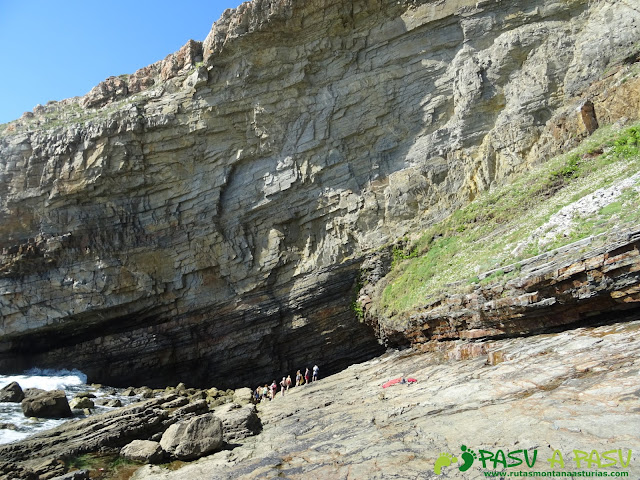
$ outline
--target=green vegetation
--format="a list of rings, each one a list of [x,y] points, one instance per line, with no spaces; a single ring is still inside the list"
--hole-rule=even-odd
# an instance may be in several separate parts
[[[386,314],[391,317],[429,303],[445,292],[467,291],[475,285],[507,280],[518,275],[520,268],[519,261],[593,235],[610,231],[621,226],[639,224],[640,181],[622,191],[621,195],[592,213],[573,216],[569,227],[559,228],[547,223],[551,217],[564,207],[602,188],[609,187],[640,172],[640,124],[621,131],[614,131],[610,128],[602,128],[573,151],[555,158],[517,177],[509,184],[490,192],[485,192],[464,208],[458,210],[443,221],[425,231],[413,245],[393,253],[393,268],[388,277],[389,283],[383,293],[382,306]]]
[[[67,459],[66,466],[68,471],[81,470],[89,470],[89,474],[92,479],[101,480],[126,480],[130,478],[135,471],[140,467],[140,463],[130,461],[114,454],[109,455],[93,454],[86,454]]]
[[[360,291],[365,285],[363,281],[361,276],[359,275],[356,280],[354,288],[352,297],[351,308],[354,313],[360,322],[364,320],[364,310],[362,305],[358,301],[358,295]]]

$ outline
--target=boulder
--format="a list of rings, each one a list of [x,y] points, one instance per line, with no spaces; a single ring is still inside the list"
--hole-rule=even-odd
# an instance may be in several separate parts
[[[233,402],[241,405],[245,405],[251,403],[253,399],[253,393],[251,389],[247,387],[243,387],[245,388],[240,388],[235,391],[233,395]]]
[[[126,459],[139,462],[148,463],[158,463],[162,461],[164,456],[162,448],[158,442],[146,440],[134,440],[120,450],[120,455]]]
[[[51,391],[46,391],[27,396],[22,401],[22,409],[25,416],[29,417],[54,418],[71,417],[72,413],[64,391],[60,390],[55,390]]]
[[[255,405],[249,404],[242,406],[236,403],[228,403],[215,409],[214,414],[221,420],[223,427],[223,438],[225,442],[230,443],[256,434],[260,432],[262,427],[261,422],[257,414]]]
[[[213,452],[221,447],[223,443],[223,430],[221,420],[212,413],[208,413],[187,420],[181,421],[170,426],[164,433],[160,441],[161,447],[176,458],[180,460],[189,460],[198,458]]]
[[[90,392],[81,392],[74,395],[74,398],[96,398],[96,396],[94,393]]]
[[[8,402],[19,403],[24,399],[25,395],[20,385],[16,382],[11,382],[0,390],[0,402]]]
[[[90,398],[86,397],[77,397],[73,398],[69,404],[70,408],[75,409],[88,409],[95,408],[95,404]]]
[[[154,397],[154,393],[152,389],[148,387],[144,386],[142,387],[136,388],[134,391],[136,395],[140,395],[143,398],[152,398]]]
[[[215,398],[219,396],[220,394],[219,390],[215,387],[213,387],[205,391],[208,397]]]

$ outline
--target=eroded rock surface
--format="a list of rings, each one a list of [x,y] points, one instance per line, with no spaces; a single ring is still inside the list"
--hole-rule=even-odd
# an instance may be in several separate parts
[[[631,322],[521,338],[477,343],[478,348],[472,356],[463,341],[456,342],[467,354],[448,361],[436,353],[395,352],[356,366],[307,386],[293,388],[285,397],[258,405],[264,428],[260,435],[249,438],[232,451],[220,452],[174,472],[158,467],[144,467],[133,477],[137,480],[219,479],[308,478],[339,479],[435,478],[482,479],[485,471],[503,470],[499,463],[496,469],[489,460],[485,469],[478,456],[481,449],[495,453],[519,450],[537,451],[537,461],[531,470],[524,464],[507,470],[516,472],[577,471],[628,472],[631,479],[640,475],[640,443],[637,434],[640,428],[640,380],[638,376],[640,352],[639,320]],[[596,468],[596,464],[576,466],[573,450],[606,452],[620,449],[627,467]],[[383,382],[402,375],[418,378],[418,384],[381,388]],[[444,451],[460,461],[442,469],[440,476],[434,473],[435,461]],[[466,472],[461,472],[463,445],[478,455]],[[564,469],[547,462],[558,449],[565,458]]]
[[[199,385],[250,386],[279,372],[318,362],[327,374],[382,352],[373,334],[351,311],[355,280],[364,253],[437,220],[492,185],[582,139],[596,125],[575,109],[591,101],[593,118],[601,124],[638,117],[639,80],[635,68],[640,37],[640,13],[630,2],[429,0],[391,2],[375,0],[255,1],[223,14],[201,46],[191,41],[180,52],[127,78],[110,78],[83,98],[36,107],[33,113],[5,127],[0,142],[0,370],[20,370],[29,366],[79,368],[92,380],[115,385],[142,384],[161,387],[184,377]]]

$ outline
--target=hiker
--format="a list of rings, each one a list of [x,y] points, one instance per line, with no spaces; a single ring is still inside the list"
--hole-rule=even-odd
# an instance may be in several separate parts
[[[263,387],[259,386],[255,389],[254,394],[254,403],[260,403],[261,399],[262,388]]]
[[[285,395],[286,385],[286,377],[283,376],[283,377],[280,383],[281,387],[281,392],[283,397]]]
[[[277,385],[275,379],[274,379],[271,385],[270,394],[270,399],[273,400],[274,400],[276,393],[277,389]]]
[[[288,375],[286,379],[286,390],[288,391],[292,384],[292,380],[290,375]]]
[[[312,381],[316,381],[318,379],[319,367],[316,365],[314,365],[313,370],[313,376]]]
[[[296,373],[296,382],[295,386],[297,387],[301,385],[302,383],[302,375],[299,369]]]
[[[310,378],[310,371],[307,367],[304,375],[305,379],[305,383],[308,384],[309,384]]]
[[[265,384],[262,390],[262,400],[265,401],[269,398],[268,397],[269,388],[267,384]]]

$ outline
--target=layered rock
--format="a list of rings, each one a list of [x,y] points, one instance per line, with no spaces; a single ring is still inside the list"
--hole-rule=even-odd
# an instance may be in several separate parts
[[[200,45],[192,43],[161,65],[124,79],[111,79],[83,99],[43,107],[5,129],[0,141],[0,334],[0,370],[14,370],[32,365],[81,368],[91,380],[114,384],[166,385],[184,377],[194,384],[240,385],[272,378],[274,374],[319,362],[326,374],[381,351],[371,331],[351,312],[354,282],[364,253],[445,215],[483,190],[587,134],[590,128],[574,111],[590,93],[594,119],[611,121],[639,115],[613,92],[635,92],[640,84],[632,67],[638,56],[639,12],[625,2],[551,1],[444,1],[385,2],[373,0],[300,2],[258,0],[225,13],[202,45],[202,65],[198,64]]]
[[[640,300],[640,230],[621,231],[602,246],[589,248],[590,244],[598,242],[598,238],[590,237],[556,250],[501,268],[496,279],[476,286],[466,293],[445,294],[405,315],[392,321],[382,317],[368,314],[369,303],[364,304],[366,321],[378,330],[378,336],[391,346],[411,345],[417,349],[445,351],[452,349],[459,353],[455,340],[473,340],[519,336],[606,322],[622,318],[638,308]],[[489,279],[499,271],[495,270],[479,274],[480,280]],[[501,275],[509,275],[509,279],[501,280]],[[371,268],[372,279],[377,272]],[[451,285],[451,290],[456,290],[455,285]]]
[[[264,430],[230,452],[220,452],[175,471],[156,466],[144,466],[133,476],[134,480],[180,480],[186,478],[231,478],[244,480],[282,477],[290,479],[327,478],[379,479],[392,478],[447,478],[481,480],[498,471],[506,471],[506,477],[547,476],[552,469],[565,476],[640,476],[638,400],[639,335],[640,321],[635,321],[594,328],[581,328],[559,333],[482,342],[476,354],[456,359],[443,359],[438,353],[395,352],[350,368],[313,384],[293,389],[286,396],[260,405]],[[522,459],[524,449],[538,457],[532,467],[508,459],[510,467],[490,461],[480,450],[494,454],[521,451],[513,455]],[[623,462],[577,463],[575,450],[589,453],[612,451],[616,459],[620,448]],[[381,388],[382,383],[403,375],[417,378],[417,384]],[[434,469],[443,452],[459,459],[436,474]],[[555,450],[563,454],[564,464],[549,464]],[[477,455],[470,463],[463,455],[463,445]]]
[[[184,397],[177,394],[168,395],[132,404],[109,412],[70,421],[50,430],[39,433],[17,442],[0,446],[0,457],[5,463],[0,463],[0,476],[2,480],[15,478],[13,471],[35,472],[42,479],[65,473],[70,459],[85,454],[102,454],[119,455],[130,460],[156,463],[166,459],[192,460],[216,451],[232,440],[236,441],[258,433],[262,428],[253,405],[242,406],[231,404],[236,407],[233,411],[229,408],[211,413],[207,402],[201,399]]]

